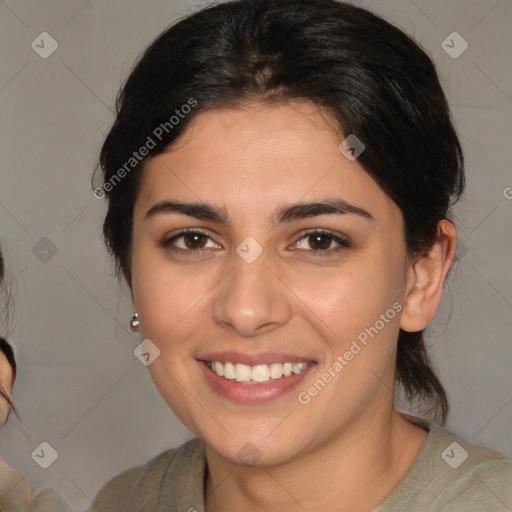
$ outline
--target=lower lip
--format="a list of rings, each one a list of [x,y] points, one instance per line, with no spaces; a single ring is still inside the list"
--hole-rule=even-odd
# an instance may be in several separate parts
[[[218,375],[209,368],[204,361],[198,360],[199,365],[204,373],[209,384],[219,395],[236,402],[247,403],[264,403],[278,398],[290,392],[299,385],[299,384],[312,369],[317,364],[311,363],[303,370],[300,373],[280,378],[274,381],[270,380],[265,383],[257,384],[253,384],[239,383],[235,380],[229,380]]]

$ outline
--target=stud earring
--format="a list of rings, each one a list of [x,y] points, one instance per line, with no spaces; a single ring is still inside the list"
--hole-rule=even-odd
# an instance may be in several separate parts
[[[131,332],[136,332],[137,328],[138,328],[140,323],[138,315],[138,313],[134,312],[136,313],[133,313],[130,323],[130,329],[133,331]]]
[[[418,289],[422,287],[422,284],[421,283],[417,283],[414,287],[414,289]]]

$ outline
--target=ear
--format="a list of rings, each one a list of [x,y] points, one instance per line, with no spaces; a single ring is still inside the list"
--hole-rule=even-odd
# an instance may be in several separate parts
[[[400,326],[404,331],[415,332],[423,330],[435,316],[441,302],[444,285],[446,277],[455,257],[457,245],[457,239],[455,227],[449,220],[443,219],[437,225],[438,235],[437,240],[427,254],[419,257],[412,262],[408,271],[407,286]]]

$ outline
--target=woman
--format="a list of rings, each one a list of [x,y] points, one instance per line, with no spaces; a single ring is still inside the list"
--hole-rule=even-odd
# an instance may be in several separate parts
[[[116,120],[101,150],[102,185],[94,194],[109,199],[104,231],[106,243],[130,288],[135,312],[131,325],[144,339],[139,354],[168,405],[196,438],[112,479],[99,492],[90,510],[288,511],[511,510],[512,464],[503,454],[472,445],[436,424],[400,414],[393,406],[396,381],[410,398],[428,403],[442,424],[448,411],[446,394],[429,360],[422,334],[441,303],[444,283],[456,253],[456,230],[447,217],[464,188],[463,155],[432,60],[407,35],[368,11],[333,0],[239,1],[216,4],[178,22],[158,37],[144,53],[118,96]]]
[[[40,491],[33,497],[29,484],[23,473],[13,469],[0,458],[0,512],[66,512],[70,510],[59,495],[52,488],[46,488]],[[0,429],[4,426],[8,419],[12,409],[21,422],[20,416],[11,398],[10,394],[16,378],[17,367],[12,347],[5,339],[0,337]],[[3,255],[0,249],[0,290],[4,290],[4,278],[5,268]]]
[[[11,391],[16,377],[17,368],[13,350],[10,344],[4,338],[0,337],[0,427],[4,426],[9,417],[12,409],[19,418],[19,414],[10,396]],[[5,286],[4,282],[5,268],[5,264],[2,252],[0,247],[0,294],[4,295]],[[6,306],[5,311],[8,311]]]
[[[6,340],[0,337],[0,426],[3,426],[8,420],[11,410],[14,410],[16,415],[18,414],[14,404],[10,396],[10,392],[14,383],[16,372],[16,365],[12,348]]]

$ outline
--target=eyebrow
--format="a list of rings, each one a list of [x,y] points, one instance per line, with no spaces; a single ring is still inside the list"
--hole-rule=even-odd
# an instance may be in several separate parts
[[[332,214],[338,215],[353,214],[369,220],[374,220],[374,217],[367,211],[362,208],[351,204],[342,199],[336,198],[330,198],[321,201],[313,202],[299,202],[283,206],[271,218],[271,222],[272,226],[321,215]],[[213,221],[227,227],[231,227],[228,214],[225,209],[212,204],[201,202],[185,202],[165,200],[157,203],[149,209],[145,215],[145,221],[157,215],[172,213],[177,213],[203,220]]]

